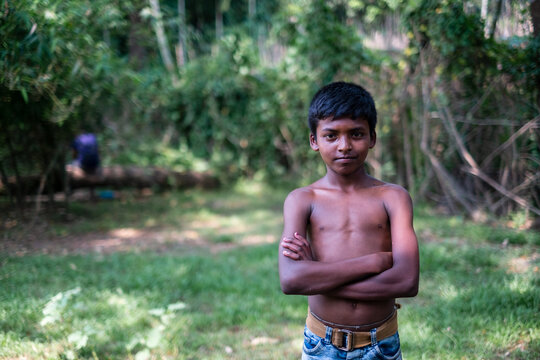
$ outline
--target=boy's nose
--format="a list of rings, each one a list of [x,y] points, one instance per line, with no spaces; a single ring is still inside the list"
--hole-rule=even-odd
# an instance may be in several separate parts
[[[350,139],[347,137],[343,137],[339,140],[338,149],[338,150],[342,152],[351,150],[352,146]]]

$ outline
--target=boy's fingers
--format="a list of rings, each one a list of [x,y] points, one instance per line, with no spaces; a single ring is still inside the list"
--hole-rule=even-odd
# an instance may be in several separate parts
[[[311,252],[311,249],[308,241],[303,237],[296,232],[292,235],[295,237],[283,237],[282,239],[281,246],[286,249],[290,250],[296,254],[298,258],[294,258],[296,260],[300,258],[305,259],[303,258],[308,258]]]
[[[307,244],[307,242],[301,241],[297,239],[289,238],[283,238],[283,240],[282,245],[287,244],[293,244],[299,247],[303,247],[305,248]]]
[[[297,233],[294,234],[295,239],[296,239],[309,246],[309,243],[306,238],[302,236]]]
[[[292,253],[288,251],[284,251],[283,254],[285,256],[290,258],[294,260],[297,260],[299,257],[300,256],[295,253]]]
[[[285,243],[281,245],[284,246],[282,247],[290,250],[294,252],[298,252],[300,249],[299,247],[293,244]]]

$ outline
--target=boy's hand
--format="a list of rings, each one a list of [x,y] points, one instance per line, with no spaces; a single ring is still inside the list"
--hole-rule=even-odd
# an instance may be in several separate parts
[[[313,256],[311,250],[309,242],[302,236],[295,232],[293,237],[283,237],[281,245],[284,248],[283,255],[291,259],[296,260],[313,260]]]

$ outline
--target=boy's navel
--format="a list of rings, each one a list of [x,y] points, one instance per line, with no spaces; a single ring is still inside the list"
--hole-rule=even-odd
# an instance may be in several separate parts
[[[378,229],[383,229],[383,225],[382,224],[378,224],[377,228],[378,226]]]

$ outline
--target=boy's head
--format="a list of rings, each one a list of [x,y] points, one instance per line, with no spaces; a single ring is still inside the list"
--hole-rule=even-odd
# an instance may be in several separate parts
[[[335,119],[346,117],[350,118],[354,120],[360,119],[364,119],[368,122],[370,134],[374,136],[377,119],[376,109],[372,96],[362,87],[353,83],[339,82],[334,82],[323,87],[314,95],[309,108],[308,119],[309,127],[312,134],[316,136],[316,131],[319,121],[330,118]]]

